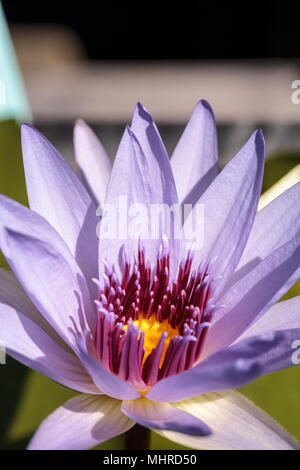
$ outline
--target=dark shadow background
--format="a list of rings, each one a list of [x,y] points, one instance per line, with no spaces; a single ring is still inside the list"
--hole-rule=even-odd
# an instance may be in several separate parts
[[[9,22],[34,23],[58,23],[70,26],[78,32],[85,46],[88,56],[92,59],[123,60],[204,59],[272,58],[290,58],[299,56],[300,40],[300,30],[299,26],[300,10],[299,2],[288,0],[239,2],[230,0],[224,1],[209,0],[177,2],[140,2],[135,5],[131,2],[101,1],[86,1],[82,2],[56,1],[45,2],[28,0],[23,2],[14,0],[4,0],[3,4],[6,15]]]

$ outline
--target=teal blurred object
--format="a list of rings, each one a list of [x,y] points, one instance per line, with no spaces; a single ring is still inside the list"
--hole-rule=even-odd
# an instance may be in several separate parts
[[[26,94],[13,45],[11,39],[1,2],[0,3],[0,120],[14,119],[18,122],[30,122],[32,118],[26,95]]]
[[[16,56],[5,17],[1,1],[0,2],[0,192],[27,205],[27,199],[23,168],[22,160],[20,134],[20,129],[19,124],[22,122],[31,122],[32,117]],[[0,251],[0,265],[7,267],[7,264]]]

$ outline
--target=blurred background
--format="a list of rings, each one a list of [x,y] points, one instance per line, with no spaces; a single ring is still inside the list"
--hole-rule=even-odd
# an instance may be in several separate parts
[[[27,205],[20,146],[19,124],[32,121],[73,165],[72,131],[75,118],[83,118],[94,128],[113,160],[125,124],[129,123],[135,103],[140,100],[152,113],[156,120],[170,156],[197,101],[205,97],[213,106],[217,122],[221,168],[238,150],[255,128],[262,127],[266,141],[267,157],[263,190],[269,188],[300,161],[300,92],[298,98],[296,80],[300,80],[300,40],[299,19],[300,7],[289,1],[253,1],[247,4],[243,2],[206,0],[179,4],[143,2],[135,8],[127,2],[41,2],[4,0],[0,10],[0,191]],[[0,365],[0,449],[22,449],[43,418],[74,394],[7,357],[7,365]],[[300,440],[300,368],[296,367],[258,380],[241,391],[275,418]],[[151,444],[153,449],[181,448],[153,434]],[[104,449],[123,448],[123,436],[98,446]],[[285,298],[300,293],[300,288],[297,284]],[[0,264],[7,267],[2,256]]]

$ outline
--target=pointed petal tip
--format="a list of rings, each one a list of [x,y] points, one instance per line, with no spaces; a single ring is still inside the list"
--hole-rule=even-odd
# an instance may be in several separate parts
[[[21,134],[24,135],[28,133],[32,133],[33,132],[40,134],[40,131],[32,125],[28,123],[22,123],[21,128]]]
[[[134,109],[133,118],[137,115],[144,120],[150,122],[148,123],[152,124],[154,123],[154,119],[149,111],[141,102],[137,102]]]
[[[129,134],[133,134],[133,132],[130,125],[128,123],[125,127],[125,132],[127,132]]]
[[[79,118],[75,120],[73,130],[75,138],[77,135],[80,136],[95,136],[99,140],[92,128],[90,127],[84,119],[80,118]]]
[[[21,138],[22,146],[28,138],[29,141],[32,138],[36,137],[37,139],[49,142],[47,138],[35,127],[32,125],[27,123],[23,123],[21,127]]]
[[[132,139],[136,138],[130,126],[130,125],[127,124],[125,127],[124,134],[124,136],[127,135]]]
[[[252,133],[247,141],[244,145],[243,148],[247,148],[253,152],[253,150],[254,150],[257,157],[261,162],[261,164],[264,160],[265,156],[265,142],[263,134],[262,129],[259,128],[252,132]]]
[[[81,118],[77,118],[74,123],[74,130],[78,129],[78,128],[82,127],[84,128],[89,127],[85,121]]]
[[[265,141],[262,129],[258,128],[254,133],[254,135],[256,150],[257,153],[263,160],[265,156]]]
[[[142,102],[138,101],[135,106],[135,109],[139,111],[142,110],[146,110],[146,109]]]
[[[208,101],[204,99],[200,99],[196,104],[193,110],[192,116],[202,120],[204,116],[205,118],[206,119],[211,117],[213,121],[215,125],[216,123],[215,116],[212,107]]]
[[[251,136],[256,142],[259,142],[264,143],[264,139],[263,132],[261,128],[259,128],[252,132]]]
[[[127,134],[131,139],[133,141],[138,144],[139,147],[141,151],[142,151],[139,140],[138,139],[130,126],[131,125],[126,125],[124,133],[124,135]]]
[[[214,116],[214,115],[212,107],[209,102],[205,99],[200,99],[202,100],[199,100],[196,104],[195,108],[197,108],[199,107],[207,109],[210,113]]]
[[[264,141],[264,137],[263,132],[261,128],[259,128],[255,131],[255,135],[258,136],[256,137],[262,140],[263,141]]]
[[[21,125],[21,129],[23,129],[33,127],[32,125],[26,122],[23,122]]]
[[[143,104],[141,102],[137,102],[134,107],[133,114],[133,115],[138,114],[140,109],[143,109]]]

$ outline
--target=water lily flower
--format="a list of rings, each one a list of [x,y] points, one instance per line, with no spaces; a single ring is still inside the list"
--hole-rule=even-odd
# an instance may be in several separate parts
[[[74,137],[78,176],[47,139],[31,126],[22,127],[22,148],[30,209],[2,195],[0,199],[0,246],[13,272],[1,269],[0,301],[0,342],[12,357],[61,384],[80,392],[45,419],[29,443],[28,449],[86,449],[129,430],[137,423],[181,444],[200,449],[295,449],[299,445],[284,429],[242,395],[233,390],[262,376],[299,363],[300,317],[300,296],[276,303],[299,278],[300,262],[299,183],[293,186],[257,213],[264,166],[264,142],[261,130],[255,131],[234,158],[219,173],[216,130],[213,112],[205,100],[197,104],[170,161],[151,114],[140,104],[136,105],[131,126],[126,128],[112,168],[103,146],[83,121],[77,121]],[[188,248],[185,239],[163,232],[156,238],[106,237],[96,206],[117,207],[120,196],[126,196],[131,204],[190,205],[190,211],[183,222],[182,231],[195,217],[197,206],[204,206],[203,243],[200,249]],[[125,223],[129,222],[130,213],[116,214]]]

